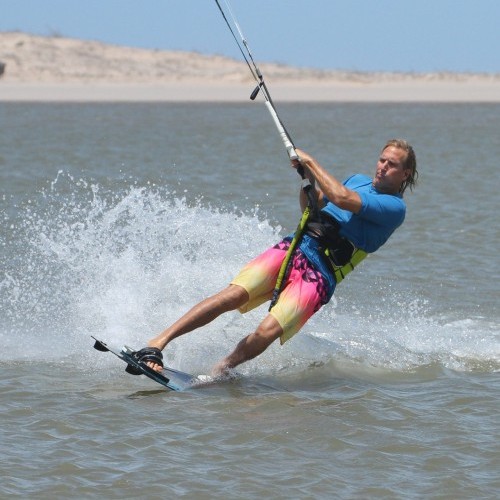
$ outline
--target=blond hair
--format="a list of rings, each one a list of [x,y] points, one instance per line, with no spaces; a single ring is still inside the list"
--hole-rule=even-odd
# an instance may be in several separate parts
[[[418,176],[416,157],[415,153],[412,147],[406,140],[402,139],[390,139],[381,150],[384,151],[388,147],[392,146],[402,150],[406,152],[406,158],[403,165],[404,169],[410,170],[410,173],[406,180],[401,184],[399,191],[402,195],[408,186],[412,192],[417,182]]]

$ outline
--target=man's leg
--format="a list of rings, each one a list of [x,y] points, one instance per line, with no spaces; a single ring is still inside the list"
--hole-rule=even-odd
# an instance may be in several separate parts
[[[263,353],[267,348],[273,342],[283,334],[283,330],[278,322],[272,315],[268,314],[254,333],[250,334],[239,342],[233,352],[218,363],[213,370],[214,375],[221,375],[240,364],[250,360]]]
[[[307,260],[303,254],[299,253],[294,256],[293,266],[290,271],[286,285],[280,294],[279,299],[272,310],[272,314],[268,314],[256,331],[240,341],[233,352],[214,367],[214,375],[222,374],[242,363],[256,357],[266,350],[269,345],[278,338],[282,336],[282,342],[286,341],[299,331],[311,316],[320,309],[326,298],[326,287],[324,278]],[[280,325],[286,325],[286,333]]]
[[[147,343],[149,347],[156,347],[162,350],[174,339],[182,335],[209,323],[223,313],[236,309],[248,302],[249,298],[248,294],[245,289],[237,285],[230,285],[220,292],[204,300],[195,306],[172,325]],[[158,371],[162,369],[160,366],[151,362],[147,365]]]

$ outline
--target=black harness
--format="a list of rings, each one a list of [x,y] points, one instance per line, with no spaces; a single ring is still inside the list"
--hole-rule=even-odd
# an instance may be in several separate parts
[[[329,265],[333,263],[337,267],[341,267],[347,264],[351,259],[356,248],[347,238],[340,236],[340,232],[341,226],[335,219],[327,214],[319,212],[319,220],[313,220],[308,222],[305,234],[317,240],[320,244],[321,254],[325,256]],[[328,255],[325,255],[326,250],[328,250]]]

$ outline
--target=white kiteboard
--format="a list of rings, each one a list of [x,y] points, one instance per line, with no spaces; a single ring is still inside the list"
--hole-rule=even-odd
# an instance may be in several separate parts
[[[136,351],[126,346],[119,351],[109,346],[103,341],[91,336],[95,341],[94,348],[99,351],[104,352],[110,352],[130,366],[136,369],[149,378],[169,389],[175,391],[182,391],[197,385],[204,384],[203,380],[190,374],[179,371],[165,366],[160,372],[155,371],[143,363],[137,361],[133,356]]]

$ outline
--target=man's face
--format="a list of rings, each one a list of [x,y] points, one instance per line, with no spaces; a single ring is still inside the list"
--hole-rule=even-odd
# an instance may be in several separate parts
[[[398,193],[402,182],[407,179],[410,174],[410,170],[403,167],[404,162],[407,156],[407,152],[394,146],[389,146],[383,150],[378,161],[375,176],[373,180],[373,185],[379,192],[386,193]]]

